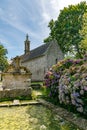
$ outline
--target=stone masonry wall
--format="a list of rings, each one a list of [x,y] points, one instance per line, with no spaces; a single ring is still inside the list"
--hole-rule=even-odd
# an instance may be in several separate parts
[[[0,90],[0,99],[9,98],[13,98],[26,97],[30,97],[31,98],[32,89],[30,88],[26,88],[28,89],[19,89],[5,90]]]
[[[35,81],[39,81],[44,79],[44,73],[45,75],[47,65],[46,56],[41,56],[43,57],[39,57],[31,60],[32,61],[22,63],[22,66],[24,66],[28,68],[30,69],[28,70],[30,70],[32,74],[32,78],[31,79]]]
[[[52,42],[51,46],[50,46],[50,48],[48,49],[48,51],[47,51],[47,61],[49,61],[47,62],[47,68],[49,68],[53,66],[54,64],[56,64],[59,60],[62,60],[64,58],[64,56],[61,50],[60,50],[60,48],[56,42],[56,41]],[[55,42],[55,43],[54,43]]]
[[[15,89],[24,89],[25,87],[25,89],[29,87],[31,85],[31,81],[29,81],[30,79],[28,78],[30,78],[28,74],[16,74],[18,73],[14,74],[10,73],[6,73],[4,74],[3,75],[3,80],[2,85],[3,89],[12,89],[10,90]]]

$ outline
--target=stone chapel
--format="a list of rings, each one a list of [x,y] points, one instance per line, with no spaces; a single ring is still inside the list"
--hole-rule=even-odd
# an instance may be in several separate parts
[[[29,69],[32,74],[32,81],[43,81],[45,73],[46,73],[46,71],[60,60],[64,58],[64,56],[61,50],[60,49],[60,48],[55,40],[48,43],[42,45],[32,50],[30,50],[30,42],[27,34],[26,36],[26,40],[24,42],[24,54],[20,56],[21,60],[21,63],[20,64],[28,69]]]

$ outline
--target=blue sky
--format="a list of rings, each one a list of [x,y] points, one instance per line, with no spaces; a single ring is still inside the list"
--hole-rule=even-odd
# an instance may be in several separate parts
[[[47,37],[49,34],[49,28],[47,27],[50,20],[52,19],[56,20],[56,19],[58,16],[60,9],[62,9],[65,7],[66,7],[71,4],[76,4],[85,0],[0,0],[0,41],[8,51],[8,55],[7,55],[9,59],[14,57],[18,55],[20,55],[24,53],[24,42],[26,34],[28,33],[29,37],[29,39],[31,42],[30,48],[33,49],[43,44],[43,39]]]

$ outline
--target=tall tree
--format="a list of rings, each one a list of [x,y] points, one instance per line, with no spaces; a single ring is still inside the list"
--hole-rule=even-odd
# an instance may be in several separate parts
[[[55,21],[53,19],[49,22],[48,26],[50,29],[50,33],[48,38],[44,39],[44,42],[48,42],[52,40],[52,38],[53,40],[55,36],[54,35],[54,29]]]
[[[82,23],[83,21],[82,28],[79,32],[81,35],[83,39],[81,41],[81,46],[82,54],[85,55],[83,54],[87,53],[87,11],[85,14],[84,12]]]
[[[4,71],[7,67],[8,65],[7,56],[6,58],[7,51],[1,43],[0,46],[0,71]]]
[[[50,27],[50,32],[49,37],[44,40],[45,42],[49,41],[53,39],[56,39],[58,43],[60,46],[60,47],[64,54],[67,54],[69,52],[73,54],[74,52],[74,54],[78,53],[78,56],[81,57],[82,57],[81,53],[80,44],[82,39],[83,39],[80,33],[79,34],[79,30],[83,29],[82,28],[82,20],[83,16],[86,11],[87,7],[86,2],[82,2],[79,4],[75,5],[71,5],[67,7],[66,7],[62,10],[61,10],[57,20],[55,21],[51,20],[48,27]]]

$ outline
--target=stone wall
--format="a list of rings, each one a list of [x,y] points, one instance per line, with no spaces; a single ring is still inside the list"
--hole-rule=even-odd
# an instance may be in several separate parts
[[[30,79],[29,74],[25,74],[13,73],[4,73],[3,76],[3,80],[2,85],[3,89],[12,89],[10,90],[15,89],[24,89],[25,87],[25,89],[29,87],[31,84],[31,83]]]
[[[31,99],[31,95],[32,89],[30,88],[26,88],[28,89],[16,89],[8,90],[4,90],[0,91],[0,99],[2,99],[6,98],[4,99],[9,98],[13,98],[11,99],[15,98],[26,97],[30,97]]]
[[[44,78],[44,75],[46,71],[47,65],[46,56],[41,56],[43,57],[39,57],[31,60],[27,62],[22,63],[22,66],[24,66],[28,68],[29,68],[30,72],[31,70],[32,76],[32,80],[35,81],[40,81],[41,79],[41,82]]]
[[[48,51],[47,51],[47,68],[49,68],[52,67],[53,65],[56,64],[59,60],[62,60],[64,58],[64,56],[61,50],[60,50],[60,47],[58,45],[56,41],[52,42],[52,44],[51,45],[50,48],[48,49]],[[55,42],[55,43],[54,43]]]

